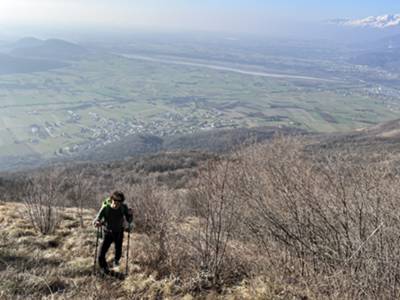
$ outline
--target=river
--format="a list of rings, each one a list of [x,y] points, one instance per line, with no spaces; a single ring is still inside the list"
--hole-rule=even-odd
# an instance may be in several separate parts
[[[241,74],[254,76],[274,78],[283,79],[295,79],[316,81],[329,82],[337,82],[337,80],[327,79],[308,76],[298,75],[284,74],[261,72],[229,67],[218,65],[187,61],[181,60],[161,58],[132,54],[121,54],[119,53],[115,55],[121,56],[125,58],[137,60],[147,61],[168,64],[188,66],[196,67],[228,72],[237,73]]]

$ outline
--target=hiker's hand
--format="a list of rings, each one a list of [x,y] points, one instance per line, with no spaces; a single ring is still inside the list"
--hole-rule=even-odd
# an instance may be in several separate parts
[[[134,228],[134,227],[133,223],[129,223],[128,226],[127,230],[128,232],[132,232]]]
[[[103,226],[101,225],[103,224],[99,221],[96,221],[95,224],[94,224],[96,228]]]

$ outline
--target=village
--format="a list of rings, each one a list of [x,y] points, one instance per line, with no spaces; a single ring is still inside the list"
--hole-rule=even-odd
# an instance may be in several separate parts
[[[30,133],[31,137],[29,143],[37,145],[48,139],[57,138],[64,140],[66,144],[54,151],[54,155],[59,156],[64,156],[97,148],[122,139],[127,136],[139,134],[146,135],[152,135],[161,137],[175,135],[194,133],[200,131],[221,128],[234,128],[240,125],[237,120],[223,118],[223,113],[215,109],[197,111],[195,113],[161,112],[152,118],[148,119],[140,119],[139,117],[129,116],[119,119],[103,116],[98,113],[90,111],[85,113],[91,120],[90,125],[83,121],[83,115],[76,111],[66,110],[66,120],[63,122],[54,122],[46,121],[43,125],[33,124],[30,127]]]

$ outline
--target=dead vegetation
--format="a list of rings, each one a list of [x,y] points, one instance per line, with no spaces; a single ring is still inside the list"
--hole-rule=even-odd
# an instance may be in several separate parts
[[[55,231],[43,231],[40,226],[32,226],[31,212],[19,204],[4,203],[0,205],[0,220],[4,229],[0,234],[0,298],[52,297],[63,299],[115,299],[119,298],[136,299],[343,299],[394,299],[400,297],[400,214],[397,209],[400,197],[399,176],[391,155],[383,151],[376,151],[370,160],[355,149],[351,151],[322,152],[306,147],[304,140],[293,138],[277,138],[272,143],[251,146],[224,157],[210,159],[204,164],[199,165],[195,175],[181,188],[163,185],[153,177],[132,185],[123,178],[110,178],[109,190],[117,188],[125,192],[129,206],[135,210],[135,232],[131,235],[130,273],[124,282],[91,276],[96,234],[90,223],[96,211],[83,208],[84,204],[77,195],[87,195],[91,177],[85,172],[76,177],[85,185],[73,184],[72,196],[78,207],[66,208],[42,201],[34,204],[58,210],[58,222],[53,222]],[[60,199],[65,193],[65,184],[57,185],[60,176],[46,178],[46,184],[37,179],[32,199],[40,199],[45,187],[63,186],[53,197]]]

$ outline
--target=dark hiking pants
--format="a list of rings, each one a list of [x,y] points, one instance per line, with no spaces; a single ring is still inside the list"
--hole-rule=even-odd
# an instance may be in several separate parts
[[[100,267],[103,269],[108,269],[108,266],[106,260],[106,254],[110,247],[112,243],[114,243],[115,249],[114,263],[115,262],[119,262],[120,259],[122,254],[123,232],[123,231],[119,232],[104,232],[104,238],[102,242],[98,259]]]

